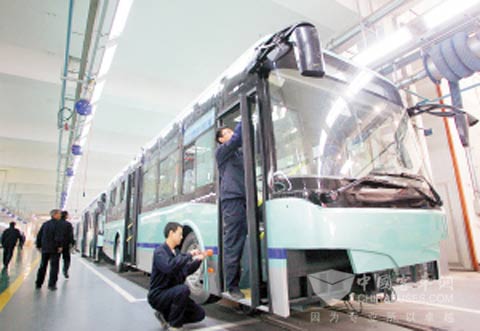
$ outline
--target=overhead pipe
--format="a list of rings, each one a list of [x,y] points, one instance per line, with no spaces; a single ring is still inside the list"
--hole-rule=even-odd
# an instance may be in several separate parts
[[[57,184],[56,182],[57,198],[61,188],[61,184],[60,184],[62,177],[60,173],[61,163],[63,157],[62,153],[63,131],[63,121],[65,105],[65,101],[66,87],[67,81],[63,79],[62,84],[60,102],[60,107],[58,119],[57,126],[59,130],[59,135],[57,157]],[[68,74],[68,66],[70,50],[71,35],[72,29],[73,14],[74,0],[69,0],[68,18],[67,25],[67,30],[66,45],[64,57],[64,64],[63,77],[66,77]],[[60,205],[60,201],[58,197],[57,200],[57,205]]]
[[[401,81],[397,82],[396,83],[397,88],[401,89],[405,87],[413,84],[427,77],[427,74],[425,70],[421,70],[415,74]]]
[[[337,48],[346,43],[362,32],[365,26],[373,25],[393,12],[402,6],[413,0],[396,0],[390,2],[376,11],[371,14],[362,20],[360,24],[356,25],[345,32],[341,35],[332,39],[327,43],[326,48],[332,50]]]
[[[422,58],[422,52],[423,51],[419,50],[399,59],[397,59],[383,67],[378,70],[381,75],[385,76],[390,74],[397,70],[406,66]]]
[[[92,56],[91,54],[92,61],[89,62],[89,66],[87,72],[87,79],[91,79],[92,78],[92,74],[93,68],[95,62],[94,60],[96,57],[96,53],[98,52],[100,39],[102,35],[102,30],[106,15],[108,6],[108,1],[104,1],[102,10],[99,22],[97,26],[98,30],[95,38]]]
[[[413,41],[399,48],[395,51],[383,57],[379,60],[369,65],[369,67],[377,71],[382,69],[387,63],[392,63],[397,59],[411,52],[420,48],[424,49],[444,40],[454,35],[459,32],[466,31],[475,31],[478,29],[477,18],[480,13],[480,4],[479,4],[472,7],[467,15],[459,15],[455,18],[453,18],[446,23],[433,29],[428,29],[424,23],[421,16],[416,19],[407,25],[407,28],[416,35]],[[401,67],[396,65],[395,70],[399,69]]]
[[[87,60],[93,33],[93,28],[96,16],[97,16],[99,0],[91,0],[90,2],[86,28],[85,33],[85,38],[83,43],[81,60],[78,76],[77,84],[75,92],[74,100],[78,100],[80,98],[83,87],[85,83],[85,74],[87,66]],[[72,180],[73,177],[66,175],[67,168],[71,166],[72,161],[72,156],[71,149],[76,139],[78,130],[79,131],[77,123],[78,120],[76,111],[73,111],[72,118],[71,129],[67,145],[67,154],[65,164],[65,169],[58,171],[57,176],[62,177],[61,191],[56,193],[60,195],[60,208],[64,208],[67,196],[68,196],[68,186],[67,181]]]

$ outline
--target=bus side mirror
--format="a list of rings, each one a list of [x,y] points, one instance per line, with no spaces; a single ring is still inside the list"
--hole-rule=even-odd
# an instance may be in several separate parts
[[[289,40],[291,43],[294,49],[295,58],[297,63],[298,69],[303,76],[316,77],[323,77],[325,73],[325,64],[320,42],[316,28],[312,25],[308,24],[297,26],[292,33]]]

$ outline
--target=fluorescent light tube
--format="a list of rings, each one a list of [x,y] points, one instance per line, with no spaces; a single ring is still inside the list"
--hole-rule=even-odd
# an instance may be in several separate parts
[[[390,35],[379,41],[366,49],[353,58],[354,61],[362,65],[366,65],[370,64],[383,57],[395,50],[403,46],[413,39],[411,32],[405,27],[401,28]]]
[[[109,37],[109,40],[115,39],[121,35],[125,27],[131,7],[133,3],[133,0],[119,0],[113,21],[113,22]]]
[[[457,1],[449,0],[442,3],[435,7],[424,15],[423,18],[426,27],[430,29],[436,27],[441,24],[447,21],[457,15],[465,11],[480,1],[478,0],[465,0]]]
[[[105,49],[100,67],[98,74],[97,79],[105,75],[109,70],[113,61],[114,56],[117,48],[116,44],[110,46]]]

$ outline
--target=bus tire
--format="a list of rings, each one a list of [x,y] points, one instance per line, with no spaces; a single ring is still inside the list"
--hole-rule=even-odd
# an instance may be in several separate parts
[[[121,254],[120,241],[118,237],[117,237],[115,241],[115,254],[114,258],[115,268],[116,272],[120,273],[124,271],[125,269],[124,265],[122,261]]]
[[[190,298],[198,304],[203,304],[210,303],[214,300],[215,296],[210,295],[207,291],[205,291],[203,282],[204,278],[204,269],[202,265],[196,272],[186,278],[185,284],[189,287],[190,291]],[[181,249],[181,253],[186,253],[191,251],[195,249],[200,249],[199,243],[194,232],[190,232],[184,240]]]

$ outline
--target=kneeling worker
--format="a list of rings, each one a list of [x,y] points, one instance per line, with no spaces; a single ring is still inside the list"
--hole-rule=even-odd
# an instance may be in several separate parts
[[[183,324],[199,322],[205,318],[205,311],[189,297],[190,293],[188,286],[184,284],[186,277],[195,272],[200,266],[206,255],[198,250],[194,250],[185,254],[181,253],[177,247],[181,243],[183,236],[183,229],[181,225],[174,222],[170,222],[165,226],[164,233],[166,240],[164,244],[155,249],[153,260],[152,269],[148,299],[149,304],[156,310],[155,315],[165,329],[170,325],[169,330],[182,330]]]

